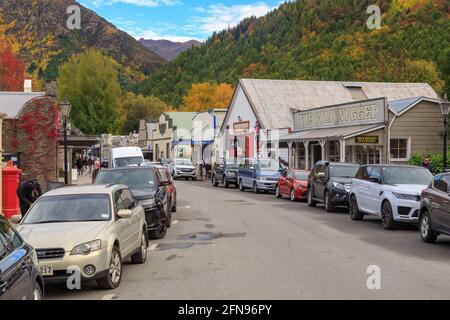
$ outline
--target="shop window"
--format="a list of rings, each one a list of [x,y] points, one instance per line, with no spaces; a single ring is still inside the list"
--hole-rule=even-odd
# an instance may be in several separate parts
[[[329,150],[328,159],[331,162],[340,162],[340,143],[336,141],[331,141],[330,143],[329,141],[328,150]]]
[[[295,147],[297,151],[297,160],[295,166],[297,168],[306,168],[306,150],[303,143],[301,142],[302,143],[297,143]]]
[[[410,139],[408,138],[392,138],[390,141],[390,156],[391,160],[395,160],[406,161],[409,159],[410,149]]]
[[[356,146],[356,150],[355,154],[356,158],[356,163],[361,164],[359,165],[380,164],[381,162],[381,148],[377,146]]]

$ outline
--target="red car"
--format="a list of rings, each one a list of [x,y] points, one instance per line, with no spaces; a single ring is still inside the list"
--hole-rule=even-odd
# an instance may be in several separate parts
[[[277,198],[281,198],[284,196],[288,196],[292,202],[293,201],[303,200],[307,198],[308,179],[310,172],[302,170],[288,170],[278,179],[278,183],[276,189],[276,194]]]

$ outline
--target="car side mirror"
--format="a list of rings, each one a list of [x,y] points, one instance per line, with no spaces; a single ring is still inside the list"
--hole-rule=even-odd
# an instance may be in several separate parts
[[[125,210],[120,210],[118,213],[118,217],[122,219],[128,219],[132,217],[133,213],[133,211],[132,210],[124,209]]]
[[[22,216],[20,215],[15,215],[10,218],[10,222],[13,224],[19,224],[21,222],[22,218]]]
[[[379,178],[374,177],[370,177],[369,180],[370,182],[379,184],[381,182]]]
[[[255,167],[249,167],[249,169],[254,171],[255,169]]]

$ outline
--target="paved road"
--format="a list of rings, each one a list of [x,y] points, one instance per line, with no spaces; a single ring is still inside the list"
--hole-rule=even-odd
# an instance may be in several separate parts
[[[153,243],[147,264],[140,266],[126,265],[123,283],[118,290],[112,292],[98,291],[94,284],[86,284],[81,292],[69,292],[60,286],[49,287],[47,298],[52,299],[373,299],[450,299],[450,239],[443,238],[436,246],[422,243],[417,230],[413,228],[389,232],[382,230],[379,221],[368,219],[362,222],[352,222],[345,212],[335,213],[326,213],[320,208],[311,209],[305,204],[276,199],[273,195],[256,195],[249,192],[242,193],[237,190],[216,189],[205,182],[177,182],[179,198],[179,212],[175,218],[176,222],[165,240]],[[375,264],[381,268],[382,275],[381,290],[367,290],[367,267]]]

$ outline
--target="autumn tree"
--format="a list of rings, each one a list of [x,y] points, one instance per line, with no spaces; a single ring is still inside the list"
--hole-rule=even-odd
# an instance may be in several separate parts
[[[233,88],[231,85],[223,83],[221,84],[215,84],[206,82],[204,83],[193,84],[192,87],[187,94],[183,99],[183,111],[196,112],[201,112],[206,111],[212,109],[227,109],[231,100],[233,93]]]
[[[0,91],[22,91],[23,89],[25,70],[25,66],[23,62],[13,53],[12,48],[8,45],[2,45],[0,48]]]
[[[139,127],[139,120],[144,119],[151,121],[156,121],[163,112],[167,111],[168,107],[163,101],[158,98],[152,96],[148,97],[145,97],[141,95],[136,95],[132,93],[127,93],[123,99],[122,108],[124,112],[125,118],[123,128],[124,133],[130,133],[128,132],[138,131]]]
[[[86,134],[119,133],[121,130],[123,118],[120,108],[121,98],[121,89],[119,83],[118,73],[114,66],[116,65],[111,58],[104,56],[98,51],[93,49],[89,49],[83,53],[72,57],[64,64],[59,68],[58,87],[58,97],[61,101],[66,95],[72,105],[72,109],[70,117],[76,126]]]

